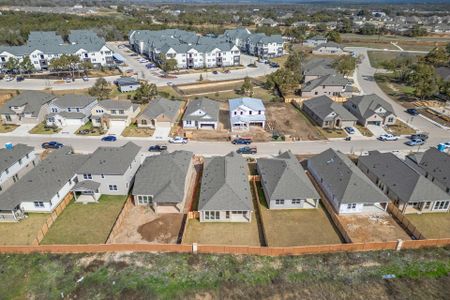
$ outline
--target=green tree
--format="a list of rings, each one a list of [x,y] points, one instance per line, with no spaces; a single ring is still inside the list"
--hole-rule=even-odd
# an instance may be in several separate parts
[[[357,63],[357,59],[354,57],[350,55],[344,55],[346,56],[342,56],[333,63],[334,68],[340,73],[345,76],[350,76],[354,71],[356,67]]]
[[[27,56],[25,56],[21,62],[19,68],[24,72],[29,74],[34,70],[34,66],[31,61],[29,57]]]
[[[426,35],[426,31],[421,25],[417,24],[415,24],[410,31],[409,35],[413,37],[423,36]]]
[[[401,56],[396,59],[394,59],[382,62],[382,66],[386,69],[394,73],[394,77],[398,80],[402,82],[406,81],[407,77],[407,76],[410,72],[411,65],[415,64],[414,63],[413,58],[410,56]]]
[[[147,103],[151,100],[158,95],[158,93],[157,86],[153,83],[143,82],[139,88],[135,91],[134,98],[135,102],[144,104]]]
[[[294,80],[298,82],[300,82],[302,78],[302,65],[303,57],[302,52],[298,51],[291,51],[284,65],[284,67],[292,73],[293,79]]]
[[[346,33],[348,33],[352,32],[352,23],[350,19],[349,18],[345,18],[341,20],[338,28],[339,30],[339,32]]]
[[[177,62],[176,59],[171,58],[167,59],[164,55],[161,55],[159,65],[162,70],[166,73],[170,72],[175,70],[177,66]]]
[[[111,87],[109,83],[102,77],[101,77],[96,80],[96,81],[92,87],[88,90],[89,95],[96,97],[101,100],[109,98],[109,97],[111,93]]]
[[[267,76],[267,80],[266,81],[265,86],[270,89],[275,89],[279,91],[283,95],[293,92],[298,88],[299,82],[296,78],[292,71],[285,68],[280,68],[275,72]]]
[[[448,44],[447,42],[446,49],[447,53],[450,57],[450,41]]]
[[[19,60],[13,57],[10,57],[7,61],[5,65],[5,68],[9,71],[14,72],[18,70],[20,66]]]
[[[419,63],[411,66],[411,71],[407,79],[408,83],[414,88],[414,94],[421,99],[435,95],[439,90],[439,86],[438,79],[434,67],[428,64],[423,63]]]
[[[334,31],[329,31],[326,35],[326,36],[328,39],[330,41],[338,43],[341,43],[342,41],[340,34],[338,31],[332,30]]]
[[[359,32],[360,34],[367,35],[374,35],[378,33],[377,29],[373,24],[365,23],[361,28]]]
[[[243,95],[249,96],[249,97],[253,96],[253,85],[249,77],[245,77],[244,82],[241,87],[240,89],[240,93]]]
[[[442,66],[448,64],[449,60],[449,55],[446,50],[442,47],[434,47],[424,58],[425,62],[426,62],[434,66]]]

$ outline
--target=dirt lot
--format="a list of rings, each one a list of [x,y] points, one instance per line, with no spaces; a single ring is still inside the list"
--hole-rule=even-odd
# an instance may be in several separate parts
[[[316,128],[307,118],[291,104],[283,103],[266,103],[266,110],[267,124],[271,127],[273,126],[274,130],[283,135],[290,135],[296,140],[317,140],[322,139],[320,132]]]
[[[407,219],[411,221],[424,236],[429,239],[450,238],[450,213],[426,213],[421,215],[417,214],[408,214]]]
[[[202,223],[197,219],[189,219],[186,225],[187,227],[183,238],[183,243],[191,244],[195,242],[201,244],[232,245],[239,245],[260,246],[261,244],[256,218],[254,212],[252,215],[252,221],[248,223],[206,222]]]
[[[389,214],[385,213],[375,213],[373,214],[343,215],[338,216],[341,222],[349,234],[353,242],[375,242],[394,241],[398,239],[407,240],[411,240],[407,233],[403,230]]]

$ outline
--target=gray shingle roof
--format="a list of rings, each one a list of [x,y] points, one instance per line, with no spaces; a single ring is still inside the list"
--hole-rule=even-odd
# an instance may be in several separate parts
[[[387,198],[351,160],[341,152],[329,149],[313,157],[308,160],[308,168],[314,173],[318,174],[319,178],[323,178],[324,183],[328,188],[330,193],[334,195],[339,205],[341,204],[358,203],[368,204],[389,202]]]
[[[302,91],[308,92],[311,91],[320,86],[343,86],[343,87],[349,84],[349,80],[343,77],[341,74],[337,73],[338,74],[331,74],[309,81],[305,84],[302,87]]]
[[[101,184],[95,181],[89,180],[82,180],[84,181],[80,181],[77,183],[75,185],[72,189],[72,191],[97,191]]]
[[[28,154],[35,150],[34,149],[34,148],[26,145],[24,144],[19,144],[21,143],[14,145],[13,149],[9,150],[5,148],[0,149],[0,172],[4,172],[5,170],[9,168],[13,165],[20,159],[24,157]]]
[[[65,94],[67,95],[59,96],[51,102],[53,104],[58,107],[62,109],[73,108],[83,108],[91,104],[96,101],[96,98],[91,96],[83,95],[69,94]]]
[[[149,119],[154,119],[160,117],[158,116],[163,116],[169,119],[172,123],[176,121],[179,111],[183,103],[182,101],[173,100],[169,100],[165,98],[160,97],[152,100],[149,103],[142,113],[141,116],[145,117]]]
[[[372,173],[376,176],[391,190],[399,197],[399,201],[404,202],[422,202],[427,201],[450,200],[450,195],[446,194],[442,189],[437,186],[418,172],[409,166],[403,161],[392,153],[381,153],[377,151],[373,151],[367,156],[363,156],[358,159],[358,164],[366,167]]]
[[[380,107],[381,107],[387,111],[384,115],[394,114],[394,110],[391,104],[375,94],[371,94],[367,95],[357,96],[352,96],[345,104],[346,107],[351,107],[352,111],[357,115],[355,116],[365,119],[377,113],[374,111]],[[357,107],[355,109],[353,105]]]
[[[18,206],[21,202],[31,202],[38,201],[49,202],[71,178],[75,175],[76,171],[90,157],[87,155],[73,154],[71,147],[64,147],[50,153],[46,159],[42,161],[2,194],[0,194],[0,210],[11,210]]]
[[[206,159],[203,172],[198,207],[199,211],[204,210],[235,210],[240,211],[253,210],[253,206],[248,177],[248,166],[246,160],[241,156],[233,152],[226,156],[216,157]]]
[[[195,99],[190,101],[187,106],[182,120],[199,121],[208,121],[217,122],[219,119],[220,104],[216,101],[205,98]],[[191,114],[200,110],[205,113],[201,115],[191,115]]]
[[[324,96],[320,96],[312,98],[303,102],[303,106],[307,107],[310,110],[322,120],[324,120],[330,113],[335,112],[342,120],[347,121],[355,121],[358,119],[340,104],[335,102],[327,96],[323,95]]]
[[[46,116],[51,117],[52,117],[56,115],[59,115],[66,119],[82,119],[86,117],[87,116],[83,113],[79,112],[71,112],[61,111],[63,112],[51,113]]]
[[[325,76],[331,74],[337,74],[336,70],[332,67],[334,60],[329,58],[317,58],[309,61],[303,65],[303,73],[304,75],[315,76]]]
[[[171,153],[164,152],[159,155],[151,156],[147,157],[137,172],[132,193],[134,195],[152,195],[154,203],[181,203],[185,197],[185,186],[189,169],[192,164],[193,153],[188,151],[176,151]]]
[[[103,100],[98,102],[98,105],[102,107],[107,110],[128,110],[133,104],[131,101],[127,100],[118,100],[106,99],[108,100]]]
[[[326,42],[328,43],[324,43],[319,45],[314,48],[314,50],[317,50],[321,48],[336,48],[343,49],[342,46],[334,42]]]
[[[53,95],[37,91],[22,91],[20,94],[7,101],[0,109],[0,114],[17,114],[10,108],[15,106],[20,107],[25,106],[23,113],[27,114],[30,113],[33,117],[37,117],[42,106],[48,103],[56,97]]]
[[[115,81],[118,86],[122,86],[127,85],[125,86],[132,85],[140,85],[139,81],[137,80],[133,77],[121,77]]]
[[[131,142],[119,147],[98,147],[94,153],[90,155],[89,159],[78,170],[77,174],[93,174],[118,175],[122,175],[129,169],[132,162],[136,157],[140,151],[140,147],[132,142]]]
[[[295,156],[290,152],[286,152],[275,158],[262,158],[257,160],[258,167],[262,179],[262,183],[266,190],[270,201],[278,199],[318,199],[320,198],[318,193],[306,175],[304,170]]]

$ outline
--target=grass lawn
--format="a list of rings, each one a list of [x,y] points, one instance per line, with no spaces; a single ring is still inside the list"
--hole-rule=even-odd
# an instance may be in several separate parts
[[[242,97],[243,96],[239,94],[234,91],[228,91],[224,92],[219,92],[204,94],[200,96],[205,97],[215,100],[222,101],[228,101],[229,99]],[[252,97],[261,99],[262,100],[266,102],[273,101],[273,99],[277,97],[270,91],[260,87],[255,86],[253,90],[254,93]]]
[[[395,81],[392,74],[375,74],[375,80],[380,88],[388,95],[395,100],[400,101],[404,101],[415,100],[414,94],[414,89],[413,87],[402,84]]]
[[[83,130],[87,130],[90,132],[82,136],[99,136],[105,134],[106,132],[102,129],[98,127],[93,127],[91,120],[84,125],[79,128],[76,132],[77,135],[81,135],[79,132]]]
[[[201,223],[198,219],[189,219],[186,225],[185,235],[183,237],[183,243],[191,244],[195,242],[201,244],[233,245],[260,246],[259,232],[256,218],[254,212],[252,215],[252,220],[250,223],[216,222],[205,222]]]
[[[18,125],[8,124],[0,124],[0,133],[6,133],[14,131],[17,127],[19,127]]]
[[[384,61],[388,61],[402,57],[412,57],[413,61],[417,61],[417,57],[424,56],[424,54],[416,53],[403,53],[399,52],[379,51],[368,51],[368,56],[371,66],[375,68],[383,68],[382,64]]]
[[[42,122],[37,125],[28,132],[31,134],[54,134],[60,132],[62,129],[58,127],[47,127],[45,122],[46,121]]]
[[[283,56],[271,58],[270,60],[271,62],[275,62],[279,64],[280,66],[284,66],[285,63],[288,57],[288,55],[283,55]]]
[[[362,135],[368,137],[372,137],[373,135],[373,133],[365,127],[358,124],[356,124],[355,127],[360,131]]]
[[[410,214],[406,215],[407,219],[411,221],[426,238],[431,239],[450,238],[450,213],[425,213],[420,215],[418,214]]]
[[[86,204],[71,202],[50,228],[47,234],[43,239],[42,244],[100,244],[105,243],[118,215],[121,211],[127,196],[116,196],[102,195],[98,203],[92,203]]]
[[[416,132],[416,131],[403,122],[397,119],[395,125],[392,125],[388,126],[387,131],[392,133],[394,135],[398,135],[396,136],[403,135],[408,135],[415,134]]]
[[[0,223],[0,245],[27,245],[31,244],[36,237],[39,230],[43,225],[46,221],[50,214],[28,214],[28,217],[24,219],[19,222],[11,223]]]
[[[321,133],[324,136],[328,139],[331,138],[343,138],[347,137],[347,133],[342,129],[331,129],[321,128],[320,126],[316,126],[317,128]]]
[[[131,125],[125,128],[121,135],[125,137],[149,137],[153,135],[154,131],[154,129],[148,128],[138,128],[136,124],[131,124]]]
[[[289,246],[315,245],[326,244],[341,244],[341,239],[321,206],[316,209],[297,209],[275,210],[269,210],[260,183],[257,183],[258,194],[260,201],[261,216],[266,235],[266,241],[268,246],[278,247]]]
[[[159,87],[157,88],[159,95],[170,99],[181,99],[182,97],[181,95],[170,86],[162,86],[164,87]]]

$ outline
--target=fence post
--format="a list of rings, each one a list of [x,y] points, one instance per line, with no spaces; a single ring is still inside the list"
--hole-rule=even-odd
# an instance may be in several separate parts
[[[401,239],[399,239],[397,240],[396,251],[400,251],[402,249],[403,243],[404,241]]]
[[[198,244],[197,243],[193,243],[192,246],[192,252],[193,254],[197,254],[198,252]]]

